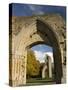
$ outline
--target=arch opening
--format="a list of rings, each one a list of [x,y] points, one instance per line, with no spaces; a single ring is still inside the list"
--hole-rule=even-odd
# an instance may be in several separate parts
[[[47,45],[43,43],[40,43],[36,42],[38,43],[34,42],[36,43],[31,45],[30,46],[27,50],[27,68],[26,66],[27,70],[26,77],[27,84],[46,84],[48,81],[50,84],[55,83],[55,79],[54,81],[55,78],[54,75],[55,77],[54,72],[54,63],[53,52],[53,48],[52,47]]]
[[[45,44],[45,43],[53,48],[53,52],[54,62],[54,76],[55,74],[54,78],[55,76],[54,81],[57,83],[55,84],[60,84],[61,83],[62,75],[62,64],[61,53],[60,46],[57,34],[54,32],[53,28],[46,23],[47,22],[43,22],[40,20],[35,21],[38,23],[36,23],[37,29],[37,34],[41,37],[43,41],[42,42],[38,40],[37,42],[33,42],[26,47],[26,49],[33,47],[34,45],[41,44]],[[48,42],[46,42],[45,38],[49,39],[48,40]]]

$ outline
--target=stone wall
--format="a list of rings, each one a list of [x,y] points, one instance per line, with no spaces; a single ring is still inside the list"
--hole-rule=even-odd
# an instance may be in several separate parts
[[[44,38],[47,45],[51,45],[49,40],[48,37],[40,33],[37,28],[37,20],[40,20],[41,21],[50,27],[53,31],[54,32],[58,42],[59,46],[61,52],[65,52],[64,51],[65,41],[66,30],[65,29],[65,23],[63,19],[60,15],[51,14],[51,15],[38,16],[24,17],[12,17],[12,22],[10,17],[10,21],[13,23],[10,25],[10,41],[13,41],[9,43],[11,43],[10,53],[9,53],[12,58],[8,58],[10,59],[9,62],[10,60],[9,71],[9,83],[11,86],[15,86],[24,85],[26,84],[26,73],[27,57],[27,47],[36,42],[44,42]],[[63,53],[62,54],[62,60],[63,58],[62,62],[64,60],[64,56]],[[50,33],[47,35],[51,35]],[[54,36],[49,36],[52,37]]]

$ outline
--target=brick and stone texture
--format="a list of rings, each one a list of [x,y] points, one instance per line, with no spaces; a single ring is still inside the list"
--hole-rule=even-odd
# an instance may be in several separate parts
[[[65,42],[66,38],[65,40],[66,33],[65,22],[61,16],[57,14],[56,15],[54,14],[47,14],[49,15],[39,16],[23,17],[12,17],[12,21],[10,17],[11,24],[10,22],[10,28],[9,32],[10,30],[10,46],[9,44],[10,49],[9,56],[10,56],[9,61],[9,83],[11,86],[15,86],[24,85],[26,84],[26,73],[27,57],[27,48],[29,48],[29,46],[36,42],[36,43],[39,42],[44,42],[44,40],[46,44],[52,46],[52,43],[54,48],[55,46],[56,48],[56,42],[52,40],[54,39],[53,35],[51,35],[50,30],[48,33],[46,29],[48,28],[43,27],[42,23],[41,26],[40,24],[38,29],[37,23],[38,25],[38,20],[42,22],[47,26],[50,28],[51,28],[52,32],[55,33],[55,36],[57,40],[59,46],[58,50],[60,50],[62,59],[62,64],[64,60],[64,56],[65,57],[63,53],[65,52]],[[41,33],[44,28],[45,33]],[[48,39],[51,38],[51,40]],[[51,42],[54,42],[54,45],[53,43]],[[42,31],[39,31],[40,30]]]

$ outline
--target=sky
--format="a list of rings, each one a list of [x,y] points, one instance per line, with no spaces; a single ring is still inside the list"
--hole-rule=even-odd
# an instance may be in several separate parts
[[[37,15],[41,15],[51,13],[57,13],[61,15],[65,20],[66,18],[66,7],[64,6],[53,6],[45,5],[41,5],[27,4],[23,4],[13,3],[12,6],[12,15],[15,16],[28,16]]]
[[[53,6],[45,5],[41,5],[27,4],[23,4],[13,3],[12,6],[12,13],[10,15],[12,14],[12,16],[26,16],[39,15],[44,15],[50,13],[56,14],[60,14],[64,19],[66,22],[66,7],[64,6]],[[36,58],[40,60],[40,62],[44,62],[44,57],[46,53],[50,53],[49,54],[52,58],[53,56],[52,48],[46,45],[40,45],[42,44],[38,45],[37,45],[32,48],[32,49],[35,53]]]
[[[36,59],[40,61],[41,62],[45,62],[46,54],[50,56],[52,60],[53,63],[53,51],[52,47],[51,47],[47,45],[46,45],[42,44],[44,45],[40,44],[38,45],[36,45],[31,48],[34,52],[35,54]]]

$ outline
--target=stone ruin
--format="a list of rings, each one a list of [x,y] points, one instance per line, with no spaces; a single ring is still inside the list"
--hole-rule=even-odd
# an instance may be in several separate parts
[[[10,17],[9,23],[10,21],[9,30],[9,43],[10,41],[9,46],[10,50],[9,51],[9,85],[11,86],[15,86],[26,85],[26,73],[27,57],[27,49],[35,45],[40,44],[45,44],[50,46],[53,47],[54,60],[55,76],[55,81],[57,84],[61,83],[62,75],[63,77],[62,68],[62,63],[64,62],[66,55],[65,57],[66,53],[65,55],[66,50],[65,46],[67,45],[65,45],[66,39],[66,27],[64,19],[58,14],[49,14],[45,15],[39,16],[22,17],[20,17],[14,16]]]

